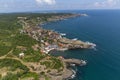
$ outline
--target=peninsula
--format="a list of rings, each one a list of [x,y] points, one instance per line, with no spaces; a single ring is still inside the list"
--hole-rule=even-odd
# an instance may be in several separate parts
[[[84,42],[79,40],[69,39],[63,36],[64,35],[57,32],[50,30],[43,29],[41,25],[40,24],[42,24],[46,22],[51,22],[55,21],[62,20],[69,18],[78,17],[78,16],[82,16],[85,14],[57,14],[57,15],[55,14],[54,16],[47,18],[45,22],[40,21],[38,21],[42,19],[40,17],[34,18],[34,20],[27,17],[18,17],[20,23],[22,24],[23,28],[20,33],[24,33],[27,34],[34,39],[41,43],[41,44],[40,48],[41,52],[45,53],[49,53],[49,51],[54,50],[62,50],[77,49],[83,49],[94,48],[96,45],[92,43],[88,42]],[[38,23],[38,24],[34,24],[34,23]]]
[[[10,14],[0,14],[0,79],[3,80],[13,80],[11,79],[18,80],[61,80],[69,78],[74,74],[74,71],[70,69],[67,68],[68,64],[76,64],[81,66],[86,65],[86,62],[84,60],[72,59],[66,59],[61,56],[57,57],[52,56],[48,53],[52,50],[60,50],[60,51],[72,49],[87,49],[94,48],[96,45],[92,43],[80,41],[81,40],[72,40],[65,37],[63,37],[63,35],[52,30],[47,30],[42,28],[41,24],[43,24],[49,22],[67,19],[70,18],[78,17],[79,16],[84,16],[81,14],[61,13],[14,13]]]

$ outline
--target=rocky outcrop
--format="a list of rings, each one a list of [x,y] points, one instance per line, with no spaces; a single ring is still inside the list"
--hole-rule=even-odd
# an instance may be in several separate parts
[[[80,41],[81,40],[74,40],[66,38],[62,38],[58,40],[60,41],[59,42],[62,44],[66,44],[64,45],[63,46],[69,49],[85,49],[94,48],[96,45],[92,43]]]
[[[65,63],[74,64],[81,66],[83,66],[87,64],[87,62],[83,60],[75,59],[64,59],[64,61]]]
[[[40,46],[36,45],[34,45],[31,47],[35,50],[38,50],[36,49],[40,48],[41,52],[46,53],[47,53],[51,50],[61,50],[76,49],[85,49],[94,48],[96,45],[92,43],[88,42],[84,42],[80,40],[75,40],[66,38],[61,35],[61,34],[54,31],[50,30],[43,29],[43,28],[37,25],[36,26],[32,26],[28,23],[26,23],[28,22],[23,20],[25,19],[26,21],[26,18],[22,18],[24,19],[20,22],[24,22],[23,26],[24,26],[22,31],[20,32],[23,33],[23,32],[27,34],[34,39],[40,42]],[[61,61],[63,61],[64,67],[63,71],[59,72],[57,72],[54,70],[50,72],[47,73],[47,74],[51,79],[52,80],[62,80],[68,78],[74,74],[75,73],[71,70],[67,68],[67,64],[73,64],[77,65],[82,66],[86,65],[87,62],[83,60],[75,59],[66,59],[62,58]],[[74,14],[68,14],[70,15],[65,15],[53,16],[49,18],[47,18],[48,23],[49,22],[53,21],[62,20],[68,18],[70,18],[80,16],[84,16],[86,15]],[[40,19],[39,17],[38,19]]]

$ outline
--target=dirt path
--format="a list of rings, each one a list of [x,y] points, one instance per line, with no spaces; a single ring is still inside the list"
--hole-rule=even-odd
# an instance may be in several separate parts
[[[11,58],[12,57],[8,57],[6,56],[12,52],[12,50],[9,52],[7,52],[9,53],[5,55],[0,57],[0,59],[5,59],[5,58],[9,59],[13,59],[19,61],[24,65],[28,67],[27,68],[31,71],[29,72],[34,72],[36,71],[32,71],[34,70],[29,66],[27,62],[25,62],[17,57],[15,56]]]

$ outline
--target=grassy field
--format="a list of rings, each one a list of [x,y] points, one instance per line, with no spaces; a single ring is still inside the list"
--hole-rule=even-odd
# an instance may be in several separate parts
[[[47,22],[47,18],[51,18],[52,16],[63,15],[65,15],[61,13],[59,14],[49,14],[31,13],[13,13],[9,14],[0,14],[0,71],[4,71],[6,72],[6,76],[5,74],[4,77],[2,72],[0,72],[0,80],[19,80],[17,79],[25,80],[29,79],[29,78],[34,80],[38,80],[39,75],[33,72],[30,72],[29,68],[24,64],[21,62],[26,62],[24,63],[31,62],[39,62],[43,59],[44,59],[49,55],[43,54],[41,53],[39,48],[36,52],[32,47],[32,46],[37,44],[40,45],[40,43],[27,35],[28,34],[21,34],[20,31],[22,28],[23,27],[19,22],[17,18],[18,17],[27,17],[28,20],[27,21],[33,26],[39,23],[43,22]],[[61,69],[63,66],[62,62],[58,59],[54,57],[48,60],[50,61],[45,61],[41,63],[41,64],[46,66],[47,68],[54,69]],[[20,53],[25,53],[25,55],[24,59],[20,59],[19,56]],[[50,80],[49,79],[46,75],[45,78],[46,80]],[[38,17],[42,18],[38,20],[37,19]]]

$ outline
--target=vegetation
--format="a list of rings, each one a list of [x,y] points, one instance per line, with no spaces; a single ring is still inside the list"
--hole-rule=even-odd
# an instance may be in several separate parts
[[[8,74],[0,79],[1,80],[20,80],[18,79],[22,80],[26,80],[30,79],[39,80],[39,78],[38,74],[30,72],[29,72],[25,74],[20,76],[20,74],[19,73],[15,74],[11,73],[6,73]]]
[[[10,71],[15,71],[17,69],[21,69],[25,72],[28,72],[29,70],[26,66],[21,63],[21,62],[14,59],[10,59],[4,58],[6,59],[0,59],[0,68],[7,67],[11,68],[10,69]]]
[[[18,80],[18,78],[16,74],[9,73],[1,79],[0,80]]]
[[[20,77],[22,79],[26,79],[30,77],[34,78],[34,80],[39,80],[39,78],[38,74],[30,72],[28,72],[28,73]]]
[[[41,65],[45,65],[47,69],[48,68],[55,69],[59,70],[59,69],[63,68],[63,63],[58,59],[53,57],[48,61],[41,62]]]
[[[37,24],[42,23],[49,21],[49,17],[50,18],[57,16],[66,15],[70,15],[72,14],[67,14],[61,13],[57,14],[57,13],[44,14],[40,13],[13,13],[9,14],[0,14],[0,71],[4,68],[7,68],[6,75],[4,76],[0,73],[0,80],[19,80],[19,79],[23,80],[27,80],[29,78],[33,78],[33,80],[38,80],[39,76],[37,73],[31,72],[30,71],[29,66],[23,63],[32,62],[39,62],[41,60],[46,58],[48,56],[46,55],[41,53],[39,48],[37,51],[32,48],[32,46],[36,44],[40,45],[40,43],[32,38],[27,35],[28,34],[22,33],[19,32],[23,29],[23,26],[18,19],[18,17],[26,17],[25,21],[26,20],[31,26],[39,25]],[[41,64],[46,66],[46,68],[55,69],[59,70],[59,69],[63,68],[63,63],[58,59],[54,57],[53,57],[47,61],[41,62]],[[22,53],[26,54],[24,55],[26,56],[22,59],[19,58],[19,54]],[[44,72],[40,73],[43,74],[44,74],[45,80],[49,80],[49,77],[46,76]]]
[[[24,58],[24,61],[29,62],[38,62],[46,57],[46,55],[41,55],[41,54],[36,52],[33,56],[27,57]]]
[[[51,60],[53,61],[54,65],[52,68],[54,69],[58,69],[63,68],[63,63],[61,62],[62,61],[54,57],[52,57]]]

